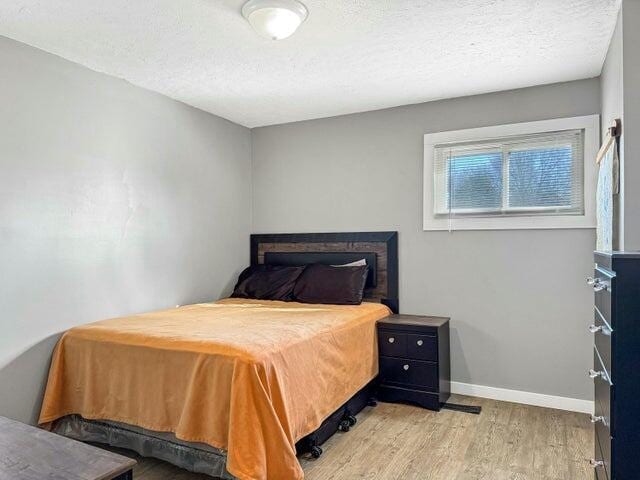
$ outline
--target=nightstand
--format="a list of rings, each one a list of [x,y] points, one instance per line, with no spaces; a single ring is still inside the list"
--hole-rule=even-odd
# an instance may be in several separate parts
[[[446,402],[450,395],[449,318],[411,315],[392,315],[377,322],[379,353],[379,378],[378,397],[379,401],[410,403],[434,410],[440,410],[441,405]]]

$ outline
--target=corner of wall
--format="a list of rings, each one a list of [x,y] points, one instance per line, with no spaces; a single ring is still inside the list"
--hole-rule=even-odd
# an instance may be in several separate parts
[[[255,228],[254,219],[254,215],[255,207],[254,209],[255,193],[255,184],[254,177],[255,167],[254,144],[254,128],[249,128],[250,142],[250,198],[249,221],[249,233],[254,233]]]

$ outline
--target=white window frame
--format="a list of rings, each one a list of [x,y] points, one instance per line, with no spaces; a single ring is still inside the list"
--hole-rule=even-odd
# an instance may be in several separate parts
[[[595,195],[597,180],[597,172],[595,160],[599,145],[599,115],[583,116],[510,124],[434,133],[424,135],[423,226],[424,231],[445,230],[491,230],[514,229],[557,229],[596,228],[596,210]],[[583,177],[584,215],[546,215],[539,214],[528,216],[518,216],[456,217],[452,220],[434,215],[434,149],[437,144],[476,141],[485,141],[493,138],[578,129],[584,130],[584,166]]]

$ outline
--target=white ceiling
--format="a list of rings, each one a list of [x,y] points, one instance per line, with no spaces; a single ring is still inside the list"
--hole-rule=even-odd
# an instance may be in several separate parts
[[[253,32],[240,13],[243,0],[5,0],[0,2],[0,34],[55,54],[250,127],[309,119],[447,98],[599,76],[621,0],[303,0],[309,11],[309,18],[291,38],[275,42],[261,38]]]

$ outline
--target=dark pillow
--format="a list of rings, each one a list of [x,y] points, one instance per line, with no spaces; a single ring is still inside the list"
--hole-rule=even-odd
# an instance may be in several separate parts
[[[293,291],[296,281],[303,271],[305,267],[297,267],[266,265],[257,265],[246,268],[240,275],[237,283],[231,296],[237,298],[247,298],[263,300],[279,300],[288,301],[292,300]]]
[[[312,264],[307,267],[297,281],[294,290],[294,300],[305,303],[332,304],[360,304],[362,301],[364,288],[367,276],[368,266],[343,266],[337,267],[319,264]]]

